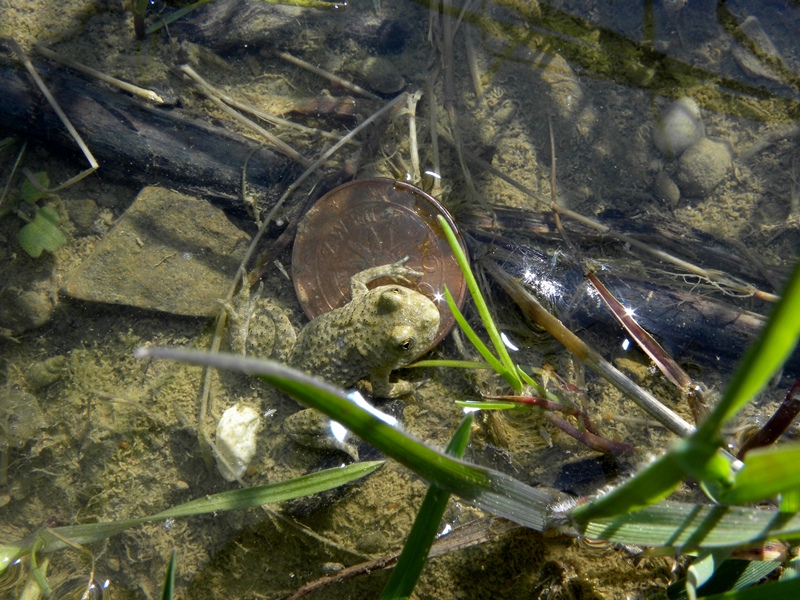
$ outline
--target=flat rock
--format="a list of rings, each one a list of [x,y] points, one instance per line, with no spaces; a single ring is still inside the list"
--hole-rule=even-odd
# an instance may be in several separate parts
[[[94,249],[91,255],[70,274],[61,291],[67,295],[81,300],[125,305],[189,316],[209,316],[218,309],[217,299],[222,297],[228,290],[249,242],[249,237],[230,222],[222,211],[205,201],[158,187],[147,187],[142,190],[133,203]]]

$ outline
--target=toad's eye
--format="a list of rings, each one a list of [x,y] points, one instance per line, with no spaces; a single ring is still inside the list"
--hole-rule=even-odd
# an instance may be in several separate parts
[[[398,354],[404,354],[413,350],[416,344],[415,331],[410,327],[403,325],[397,326],[392,329],[390,339],[392,346]]]
[[[413,350],[416,341],[412,338],[408,338],[403,340],[398,344],[398,348],[402,351],[407,352]]]

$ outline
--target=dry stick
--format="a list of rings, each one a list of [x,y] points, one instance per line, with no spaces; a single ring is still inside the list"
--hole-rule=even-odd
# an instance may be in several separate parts
[[[441,183],[441,167],[438,138],[439,132],[439,126],[437,123],[434,85],[438,75],[438,68],[435,68],[429,75],[427,79],[427,89],[428,87],[427,99],[430,123],[431,144],[432,158],[432,170],[433,185],[431,191],[432,196],[436,198],[441,198],[443,191]]]
[[[0,216],[2,212],[3,205],[9,188],[17,169],[18,169],[27,147],[27,140],[24,140],[21,146],[4,187],[2,193],[0,193]]]
[[[407,111],[409,123],[409,135],[410,157],[412,168],[412,179],[416,185],[421,181],[420,166],[417,141],[416,116],[416,106],[422,95],[422,91],[418,91],[413,94],[408,95]]]
[[[579,254],[577,249],[567,235],[563,227],[559,214],[557,210],[558,206],[557,198],[556,157],[554,137],[552,122],[552,118],[548,116],[549,135],[550,139],[551,161],[551,209],[553,212],[556,226],[562,238],[570,249],[576,256]]]
[[[257,132],[272,144],[278,151],[307,168],[311,163],[297,151],[268,131],[225,104],[218,98],[214,92],[214,88],[208,83],[188,65],[180,65],[179,70],[191,78],[197,85],[198,89],[221,110],[236,120]]]
[[[485,106],[486,102],[483,90],[483,84],[478,63],[471,27],[466,27],[464,31],[464,38],[467,55],[467,61],[474,91],[480,105]]]
[[[26,169],[21,169],[32,185],[41,191],[48,193],[54,193],[75,183],[94,172],[99,166],[92,154],[82,139],[56,101],[38,74],[35,68],[24,52],[13,38],[4,38],[34,80],[38,87],[69,132],[83,153],[89,163],[90,167],[62,184],[50,189],[43,188],[32,174]]]
[[[220,99],[232,107],[257,117],[274,125],[295,129],[299,131],[333,139],[338,141],[342,136],[319,129],[306,126],[268,113],[249,105],[230,96],[218,88],[206,82],[207,89]]]
[[[473,180],[465,159],[455,106],[455,95],[454,72],[455,64],[453,46],[455,35],[464,12],[465,4],[457,20],[448,13],[453,12],[449,3],[453,0],[444,0],[442,17],[441,60],[443,65],[445,94],[444,95],[444,103],[450,124],[451,132],[459,162],[471,198],[476,199],[488,210],[486,203],[475,187]]]
[[[673,264],[687,270],[691,274],[707,281],[725,295],[735,295],[752,296],[767,301],[774,302],[778,301],[778,296],[759,290],[752,285],[736,279],[721,271],[702,268],[672,255],[660,249],[640,241],[633,237],[614,231],[609,227],[568,209],[559,206],[554,208],[560,213],[618,240],[645,251],[659,259]],[[724,289],[729,288],[730,292]]]
[[[115,87],[156,104],[164,104],[165,102],[156,92],[140,87],[118,79],[96,70],[90,67],[77,62],[72,59],[52,51],[41,44],[36,44],[36,48],[38,52],[46,57],[61,63],[73,69],[77,70]]]
[[[309,71],[319,76],[327,79],[361,96],[375,100],[382,101],[383,99],[363,88],[345,79],[326,71],[288,53],[280,51],[273,51],[274,55],[284,60]]]
[[[638,386],[621,372],[608,362],[597,352],[581,340],[558,320],[539,304],[538,300],[518,281],[507,273],[492,260],[484,258],[479,261],[514,300],[536,323],[548,331],[554,338],[560,342],[578,358],[630,397],[634,402],[668,429],[680,436],[687,436],[694,432],[694,427],[661,403],[653,396]]]
[[[665,377],[682,391],[686,391],[693,383],[691,377],[675,362],[652,336],[638,324],[630,313],[607,289],[592,271],[589,271],[586,276],[608,307],[611,312],[634,339],[639,347],[650,357]]]

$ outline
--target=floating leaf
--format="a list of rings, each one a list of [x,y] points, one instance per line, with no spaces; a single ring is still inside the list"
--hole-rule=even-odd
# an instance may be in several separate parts
[[[19,241],[25,251],[34,258],[39,257],[44,249],[52,253],[65,243],[68,239],[58,226],[59,216],[56,210],[51,207],[42,207],[37,212],[33,221],[22,228],[19,233]]]

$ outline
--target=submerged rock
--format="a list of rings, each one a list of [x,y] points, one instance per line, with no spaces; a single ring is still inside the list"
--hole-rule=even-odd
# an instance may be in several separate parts
[[[670,105],[662,114],[653,132],[653,140],[656,147],[667,156],[678,156],[693,144],[705,136],[705,131],[699,106],[693,99],[683,96]]]
[[[676,206],[680,199],[680,191],[677,185],[669,175],[665,171],[660,171],[656,176],[653,187],[653,191],[658,199],[665,202],[672,207]]]
[[[249,242],[248,236],[232,224],[223,212],[206,201],[157,187],[149,187],[142,190],[133,203],[95,248],[91,255],[70,274],[62,289],[65,294],[83,300],[127,305],[189,316],[209,316],[219,309],[218,300],[229,288]]]
[[[720,184],[725,177],[732,163],[732,151],[727,143],[704,138],[700,140],[685,151],[679,160],[678,179],[678,184],[683,195],[689,197],[703,197],[707,195]]]

